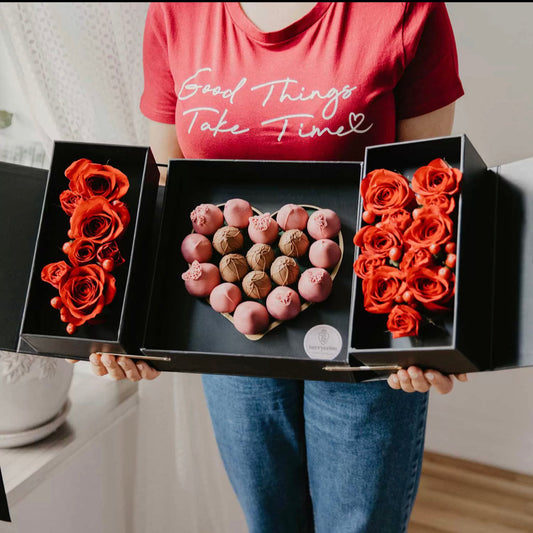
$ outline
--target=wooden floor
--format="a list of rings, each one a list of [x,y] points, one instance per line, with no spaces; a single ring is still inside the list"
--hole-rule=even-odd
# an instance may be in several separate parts
[[[533,477],[435,454],[425,452],[421,481],[412,515],[408,533],[533,533]]]

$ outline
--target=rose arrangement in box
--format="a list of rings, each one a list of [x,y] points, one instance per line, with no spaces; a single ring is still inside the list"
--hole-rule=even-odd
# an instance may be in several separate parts
[[[443,159],[437,158],[414,172],[411,181],[402,174],[385,169],[379,169],[369,172],[361,182],[360,192],[364,210],[362,216],[364,224],[354,237],[354,244],[361,250],[353,266],[356,274],[361,279],[365,311],[372,313],[388,315],[387,326],[393,337],[418,336],[421,324],[450,309],[455,291],[456,238],[453,219],[462,176],[461,170],[450,167]]]
[[[45,265],[41,272],[41,279],[56,288],[60,294],[51,299],[51,306],[60,311],[60,319],[67,324],[66,329],[69,334],[73,334],[78,327],[86,323],[94,323],[105,307],[112,302],[116,292],[115,277],[110,273],[125,262],[120,252],[117,242],[122,236],[130,221],[130,216],[127,206],[120,200],[129,190],[129,181],[126,175],[114,167],[93,162],[88,159],[79,159],[71,164],[65,171],[65,175],[69,182],[69,187],[60,194],[59,199],[62,209],[69,218],[70,226],[68,233],[69,240],[63,244],[62,249],[67,259]]]

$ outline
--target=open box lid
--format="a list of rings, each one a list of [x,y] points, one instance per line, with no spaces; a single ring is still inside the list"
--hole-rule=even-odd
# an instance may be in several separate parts
[[[48,172],[48,170],[7,163],[0,163],[0,248],[3,253],[0,267],[0,350],[15,352],[19,350],[19,334],[40,219]]]
[[[533,366],[533,158],[528,158],[489,169],[498,175],[498,196],[495,271],[493,337],[493,370]],[[480,261],[480,268],[484,267]]]

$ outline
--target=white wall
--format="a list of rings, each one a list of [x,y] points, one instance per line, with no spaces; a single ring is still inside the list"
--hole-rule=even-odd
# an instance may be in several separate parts
[[[533,33],[531,29],[533,3],[452,3],[447,4],[457,42],[460,72],[466,95],[457,102],[454,134],[466,133],[489,167],[533,157]],[[453,392],[447,396],[431,395],[426,444],[427,449],[533,475],[533,368],[522,369],[470,374],[470,384],[457,383]]]
[[[533,17],[533,3],[492,2],[446,2],[456,38],[459,60],[459,69],[466,95],[458,101],[456,108],[455,133],[466,133],[489,167],[508,162],[533,157],[533,98],[531,89],[533,85],[533,33],[530,28]]]

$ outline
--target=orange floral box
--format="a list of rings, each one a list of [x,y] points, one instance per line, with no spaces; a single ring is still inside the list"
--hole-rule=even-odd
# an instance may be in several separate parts
[[[363,366],[393,368],[414,365],[450,373],[492,369],[496,234],[498,175],[487,168],[466,135],[368,147],[366,152],[360,192],[368,200],[359,202],[351,312],[350,355]],[[394,249],[382,258],[374,259],[374,263],[387,266],[372,270],[371,275],[361,269],[368,257],[377,257],[369,252],[363,240],[369,242],[368,234],[372,231],[392,236]],[[377,170],[393,173],[390,181],[399,175],[396,196],[371,198],[367,188]],[[385,214],[376,218],[371,212],[388,213],[385,202],[411,205],[411,209],[402,209],[407,220],[393,221]],[[447,190],[450,194],[441,194],[442,205],[437,208],[429,204],[430,192]]]
[[[143,147],[57,141],[55,145],[44,196],[20,333],[20,351],[85,358],[95,351],[108,351],[116,353],[136,353],[140,345],[145,317],[143,312],[148,296],[146,278],[151,272],[151,238],[158,186],[159,172],[149,148]]]

